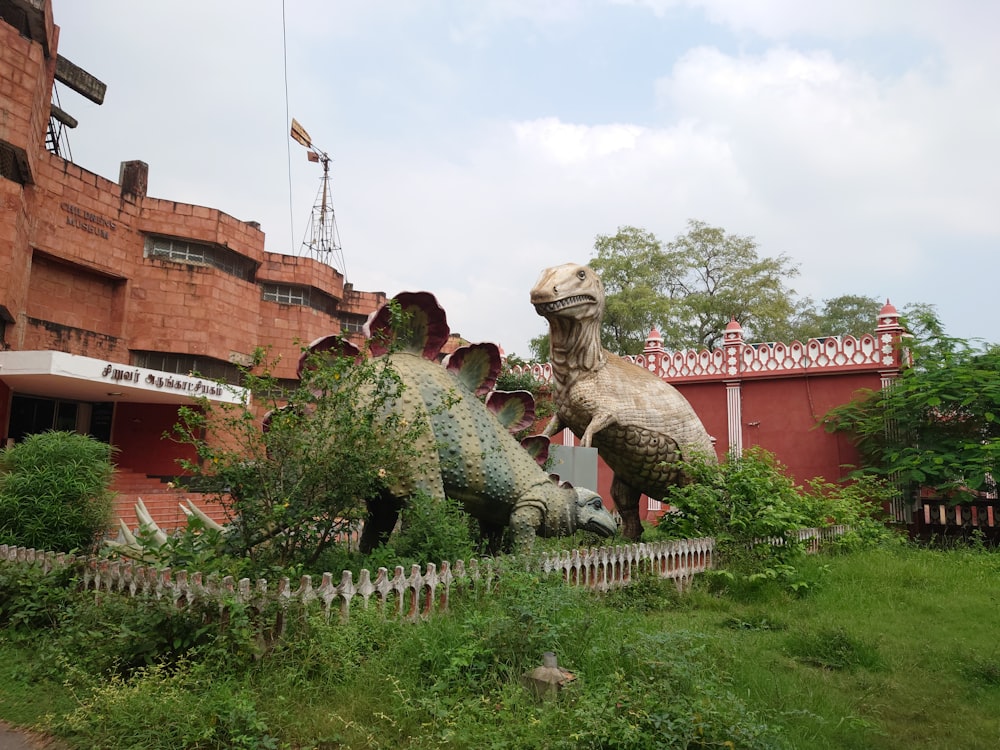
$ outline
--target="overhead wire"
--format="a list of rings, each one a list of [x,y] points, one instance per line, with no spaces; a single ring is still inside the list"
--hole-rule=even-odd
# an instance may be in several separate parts
[[[285,0],[282,0],[282,30],[283,64],[285,107],[286,112],[285,127],[286,156],[288,177],[288,190],[290,229],[290,250],[294,253],[295,245],[294,220],[294,207],[293,196],[290,140],[287,133],[291,121],[289,99],[288,74],[287,51],[287,34],[285,8]]]

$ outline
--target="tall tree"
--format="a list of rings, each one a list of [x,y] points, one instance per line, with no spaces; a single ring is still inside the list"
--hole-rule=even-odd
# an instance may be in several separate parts
[[[589,262],[605,283],[606,307],[602,330],[602,344],[620,354],[640,353],[647,335],[654,326],[661,331],[666,349],[713,348],[719,345],[726,325],[734,318],[742,325],[747,341],[787,341],[849,334],[856,336],[874,332],[882,302],[874,297],[846,294],[824,300],[819,306],[810,298],[798,299],[788,282],[799,274],[798,266],[785,255],[762,256],[754,238],[732,234],[697,220],[689,220],[687,231],[665,245],[653,233],[635,226],[621,226],[615,234],[595,237],[595,255]],[[915,334],[923,330],[921,321],[933,315],[933,306],[917,303],[903,307],[903,321]],[[538,337],[532,341],[532,352],[538,359],[546,359],[548,338]]]
[[[811,299],[807,298],[798,303],[796,311],[791,320],[787,333],[777,339],[805,341],[812,338],[847,335],[859,336],[866,333],[873,333],[877,324],[878,313],[882,305],[876,298],[860,295],[847,294],[825,300],[818,309]]]
[[[789,341],[794,340],[805,341],[811,338],[850,335],[857,336],[874,333],[878,322],[878,314],[884,303],[876,298],[860,295],[842,295],[824,301],[818,309],[813,301],[807,298],[796,303],[796,310],[786,332],[778,336],[774,340]],[[934,335],[934,330],[927,327],[929,321],[932,327],[937,318],[934,306],[926,303],[910,303],[901,308],[901,324],[912,334],[921,339]]]
[[[550,334],[547,332],[531,338],[529,342],[530,359],[535,362],[545,362],[549,361],[550,355]]]
[[[794,311],[793,292],[784,282],[798,273],[797,267],[785,256],[760,257],[754,238],[731,234],[700,221],[690,220],[687,231],[665,246],[649,231],[629,226],[621,227],[615,235],[599,235],[595,241],[596,256],[590,263],[604,281],[607,302],[603,330],[604,346],[621,354],[633,354],[639,352],[651,327],[660,327],[666,348],[711,347],[719,343],[725,327],[734,317],[751,336],[761,340],[786,331]]]
[[[667,318],[671,300],[666,293],[668,276],[667,261],[661,243],[650,231],[630,226],[623,226],[613,235],[598,235],[595,241],[596,256],[589,263],[599,275],[604,285],[606,301],[602,332],[602,342],[608,349],[623,354],[639,354],[651,328],[662,323]]]
[[[664,324],[664,340],[675,347],[713,347],[720,343],[724,328],[733,318],[740,323],[749,339],[768,340],[786,330],[794,309],[793,300],[794,292],[785,282],[798,274],[798,268],[787,256],[761,257],[753,237],[725,233],[722,228],[710,226],[703,221],[689,220],[687,234],[677,236],[664,250],[668,273],[668,293],[674,303]]]

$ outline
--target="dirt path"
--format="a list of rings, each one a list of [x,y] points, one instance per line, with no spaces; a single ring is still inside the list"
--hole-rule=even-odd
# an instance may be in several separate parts
[[[15,728],[0,720],[0,750],[66,750],[66,746],[57,739],[48,737],[32,732]]]

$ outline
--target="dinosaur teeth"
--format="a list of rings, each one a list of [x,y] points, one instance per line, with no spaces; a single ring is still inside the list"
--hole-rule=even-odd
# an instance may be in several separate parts
[[[551,302],[537,304],[535,308],[543,314],[548,313],[556,312],[563,309],[580,304],[594,303],[594,298],[588,295],[575,295]]]

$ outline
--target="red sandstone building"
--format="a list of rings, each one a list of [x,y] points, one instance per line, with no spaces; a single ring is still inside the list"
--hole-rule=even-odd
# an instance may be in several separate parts
[[[146,195],[148,168],[142,161],[124,161],[116,183],[59,156],[57,130],[76,121],[50,102],[56,79],[98,102],[103,96],[104,85],[58,55],[59,28],[53,24],[51,0],[0,0],[0,445],[48,429],[77,430],[116,445],[121,478],[177,475],[179,446],[161,437],[176,421],[178,407],[201,395],[213,400],[233,400],[234,391],[217,386],[217,378],[236,383],[239,365],[248,362],[256,347],[267,346],[283,360],[276,375],[292,378],[299,352],[296,343],[339,331],[356,332],[386,295],[355,291],[337,270],[317,260],[264,251],[264,234],[256,222],[238,220],[216,209]]]

